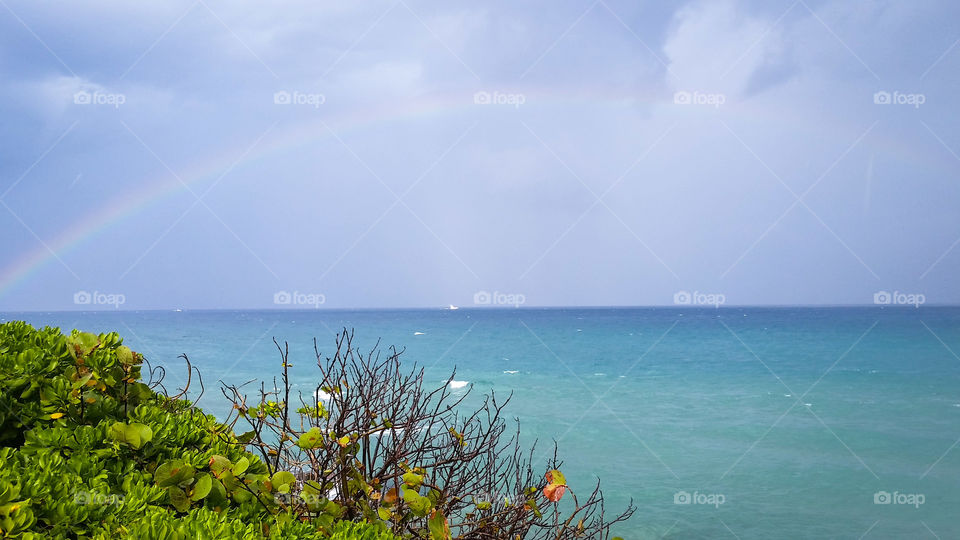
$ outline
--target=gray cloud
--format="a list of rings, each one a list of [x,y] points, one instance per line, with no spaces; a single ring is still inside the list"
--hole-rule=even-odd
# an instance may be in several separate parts
[[[335,6],[307,2],[62,6],[54,14],[26,2],[8,2],[13,14],[0,12],[2,185],[0,260],[0,305],[4,309],[73,309],[72,293],[80,289],[124,292],[127,308],[206,307],[270,307],[276,290],[321,292],[333,307],[469,304],[476,290],[520,292],[534,305],[670,304],[677,289],[723,292],[730,303],[868,303],[877,289],[917,290],[934,302],[958,302],[960,293],[951,277],[960,261],[951,247],[960,235],[956,178],[960,140],[955,124],[959,38],[941,23],[957,11],[951,3],[730,2],[554,4],[542,5],[394,2]],[[876,91],[898,96],[924,95],[923,105],[873,103]],[[77,91],[100,97],[100,103],[75,104]],[[693,104],[677,103],[676,92],[690,92]],[[279,91],[288,92],[294,103],[274,103]]]

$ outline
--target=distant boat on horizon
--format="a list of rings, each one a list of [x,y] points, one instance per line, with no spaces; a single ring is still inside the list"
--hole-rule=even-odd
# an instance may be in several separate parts
[[[459,307],[452,304],[450,304],[448,308],[450,310],[458,310],[459,308]]]

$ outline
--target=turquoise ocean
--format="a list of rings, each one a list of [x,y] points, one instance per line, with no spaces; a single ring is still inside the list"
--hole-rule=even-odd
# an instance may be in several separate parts
[[[355,344],[405,347],[404,362],[426,366],[429,383],[441,386],[453,371],[476,394],[514,392],[507,413],[519,419],[527,443],[539,438],[544,451],[557,439],[566,476],[573,489],[588,491],[599,476],[610,512],[625,506],[631,498],[639,508],[633,518],[614,531],[625,538],[959,538],[960,526],[960,307],[898,308],[657,308],[393,310],[197,311],[2,313],[0,318],[97,332],[118,331],[129,345],[168,370],[167,387],[182,385],[186,372],[177,356],[184,352],[202,372],[207,391],[197,404],[221,417],[227,411],[217,381],[237,384],[253,379],[269,380],[279,372],[280,358],[271,338],[290,343],[295,385],[308,393],[314,380],[313,337],[318,339],[321,352],[332,352],[336,330],[355,329]]]

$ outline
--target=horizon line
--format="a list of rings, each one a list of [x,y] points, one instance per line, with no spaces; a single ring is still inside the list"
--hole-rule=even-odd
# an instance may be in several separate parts
[[[134,309],[117,308],[111,309],[52,309],[0,310],[0,314],[41,313],[100,313],[181,312],[235,312],[252,311],[285,313],[355,311],[502,311],[572,309],[599,310],[660,309],[705,309],[710,310],[756,308],[803,308],[808,309],[841,308],[893,308],[916,309],[920,307],[909,304],[871,304],[725,304],[721,305],[665,304],[633,305],[524,305],[520,306],[500,305],[478,305],[458,306],[453,310],[448,307],[439,306],[347,307],[312,307],[292,308],[262,307],[248,308],[244,307],[230,308],[156,308]],[[942,303],[923,303],[922,307],[960,307],[960,304]]]

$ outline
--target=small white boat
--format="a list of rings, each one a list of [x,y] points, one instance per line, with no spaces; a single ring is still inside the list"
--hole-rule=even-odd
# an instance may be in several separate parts
[[[459,307],[452,304],[450,304],[448,308],[450,310],[458,310],[459,308]]]

